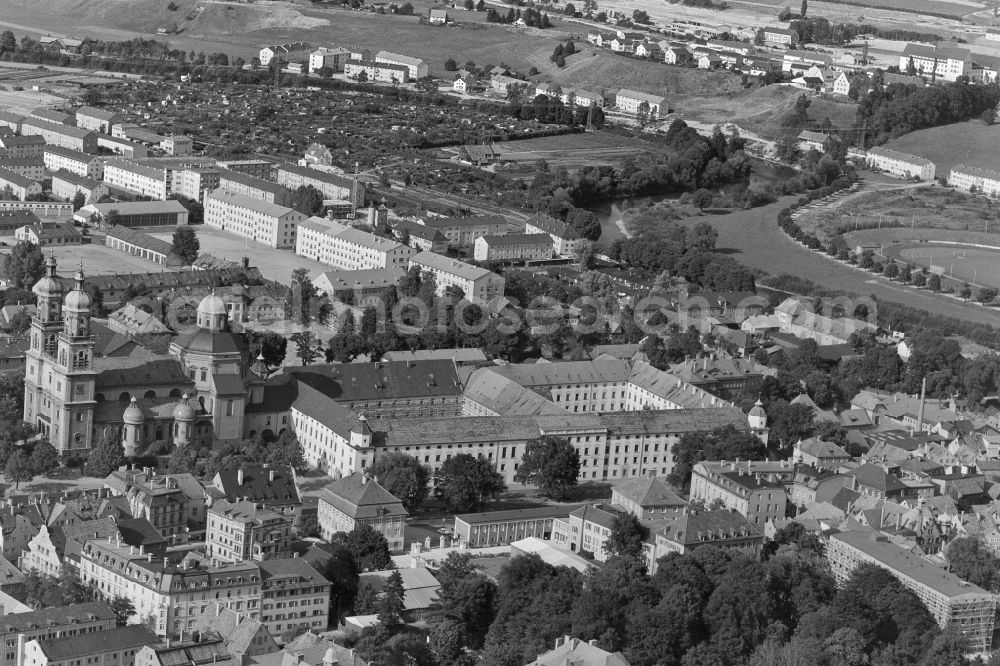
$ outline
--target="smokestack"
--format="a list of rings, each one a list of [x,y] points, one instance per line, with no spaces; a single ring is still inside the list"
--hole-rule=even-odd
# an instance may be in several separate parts
[[[916,429],[918,433],[922,432],[922,427],[923,423],[926,393],[926,377],[924,377],[922,381],[921,393],[919,407]]]

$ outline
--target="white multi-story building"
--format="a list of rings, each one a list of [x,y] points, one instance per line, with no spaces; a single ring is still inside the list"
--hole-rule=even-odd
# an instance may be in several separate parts
[[[340,47],[334,48],[321,47],[310,54],[309,63],[309,68],[310,72],[315,73],[321,68],[328,67],[335,72],[343,72],[346,61],[350,58],[351,53],[350,50]]]
[[[78,175],[98,180],[103,179],[104,161],[98,156],[56,146],[46,146],[43,155],[45,167],[52,173],[62,169]]]
[[[509,234],[501,236],[483,236],[476,239],[474,250],[474,260],[479,261],[520,261],[545,260],[553,258],[553,242],[549,234],[541,233],[539,234]]]
[[[52,176],[52,181],[51,189],[53,196],[66,201],[72,201],[78,192],[83,194],[85,204],[94,203],[110,193],[109,189],[100,181],[63,170],[55,172]]]
[[[450,285],[461,289],[469,301],[483,303],[503,295],[505,281],[503,277],[485,269],[454,259],[428,251],[423,251],[410,257],[409,265],[419,267],[422,272],[431,272],[435,277],[438,296],[443,294]]]
[[[404,84],[410,82],[409,70],[406,66],[402,65],[371,60],[360,60],[352,58],[346,61],[344,67],[344,73],[349,78],[374,82]]]
[[[863,564],[873,564],[887,570],[907,589],[916,595],[942,628],[955,625],[967,642],[970,650],[977,652],[991,651],[998,600],[997,596],[977,586],[962,580],[945,569],[918,556],[889,541],[887,537],[873,530],[841,531],[830,536],[825,548],[825,554],[836,582],[843,586],[857,567]]]
[[[319,190],[326,199],[341,200],[349,201],[356,206],[364,206],[366,191],[364,183],[355,178],[308,167],[291,164],[282,164],[277,167],[276,182],[293,192],[302,186],[311,186]]]
[[[21,134],[27,136],[41,136],[47,144],[63,147],[78,151],[96,154],[98,150],[98,134],[88,130],[38,119],[26,118],[21,125]]]
[[[306,219],[306,216],[293,209],[238,194],[220,188],[206,195],[204,205],[205,225],[236,234],[274,248],[288,248],[295,247],[297,225]]]
[[[317,217],[312,217],[299,224],[295,247],[296,254],[345,270],[359,270],[406,267],[409,259],[414,253],[414,249],[395,240],[363,231],[329,220]]]
[[[543,213],[539,213],[525,224],[525,234],[546,234],[551,237],[555,254],[564,257],[573,257],[583,240],[571,225]]]
[[[252,502],[246,501],[233,503],[220,499],[208,510],[206,538],[207,554],[210,560],[216,563],[237,563],[249,560],[260,561],[277,556],[290,549],[292,518],[288,516],[263,508]]]
[[[917,178],[921,180],[931,180],[935,177],[936,165],[931,161],[925,158],[897,151],[880,146],[869,148],[866,154],[866,164],[869,168],[881,171],[903,178]]]
[[[220,183],[221,173],[220,169],[194,167],[175,172],[172,185],[173,192],[202,203],[206,195],[219,187]]]
[[[644,103],[648,108],[648,119],[657,120],[668,112],[667,102],[664,97],[625,89],[620,89],[616,95],[615,105],[620,111],[637,116]]]
[[[329,540],[338,532],[348,533],[360,525],[368,525],[385,536],[391,551],[402,552],[404,545],[404,521],[408,514],[400,501],[374,480],[370,479],[363,473],[356,472],[329,484],[322,490],[318,498],[318,521],[322,538]]]
[[[477,238],[484,236],[500,236],[506,234],[509,228],[509,222],[505,217],[497,215],[490,216],[479,216],[463,218],[457,217],[429,217],[419,220],[420,224],[440,232],[447,240],[449,246],[461,249],[472,249]]]
[[[168,193],[166,170],[138,164],[123,159],[110,160],[105,164],[103,180],[108,186],[151,197],[156,200],[166,200]]]
[[[99,597],[108,600],[125,596],[134,603],[136,615],[141,618],[151,618],[150,626],[160,636],[176,635],[182,630],[193,628],[196,620],[204,615],[216,613],[216,604],[222,604],[230,610],[246,614],[256,619],[260,619],[261,579],[259,566],[248,562],[218,567],[204,567],[190,555],[178,565],[144,552],[142,547],[136,548],[110,538],[106,540],[89,540],[83,545],[80,555],[80,578],[83,583],[93,588]]]
[[[376,62],[405,66],[407,68],[410,79],[416,80],[428,77],[428,65],[421,59],[386,51],[379,51],[374,58]]]
[[[968,49],[962,48],[909,43],[899,57],[899,71],[905,73],[909,71],[911,63],[918,74],[946,81],[953,82],[963,76],[971,73],[972,66],[971,53]]]
[[[766,45],[772,45],[790,47],[796,45],[799,40],[799,34],[794,30],[777,27],[765,27],[763,30],[763,38]]]
[[[956,165],[950,171],[948,182],[951,186],[968,191],[973,191],[992,196],[1000,195],[1000,170],[962,165]]]
[[[29,178],[9,169],[0,168],[0,190],[9,189],[11,193],[17,200],[26,201],[29,196],[40,195],[42,192],[42,187],[39,181]]]
[[[228,191],[282,206],[289,206],[291,199],[291,194],[289,190],[280,184],[248,174],[227,170],[220,170],[218,186]]]
[[[787,495],[784,484],[789,483],[794,475],[794,465],[788,461],[748,461],[740,462],[718,461],[704,461],[695,465],[692,473],[690,496],[691,500],[702,500],[707,507],[718,501],[722,503],[723,508],[735,511],[745,517],[760,530],[768,522],[784,518],[787,504]]]
[[[295,43],[291,43],[271,45],[263,47],[259,52],[259,59],[261,66],[267,67],[276,58],[281,62],[285,64],[309,58],[312,48],[308,43],[300,42]]]

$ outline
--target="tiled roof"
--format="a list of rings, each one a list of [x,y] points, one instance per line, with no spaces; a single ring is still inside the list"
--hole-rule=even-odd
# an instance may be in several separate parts
[[[433,396],[457,396],[463,391],[454,362],[447,360],[431,360],[433,361],[360,363],[352,364],[319,364],[303,367],[287,367],[284,371],[329,397],[342,402]]]
[[[660,479],[655,477],[640,477],[623,481],[613,486],[613,490],[642,507],[660,507],[683,506],[687,503],[681,498],[664,482]]]
[[[78,622],[90,622],[102,619],[114,619],[115,615],[106,602],[102,601],[96,601],[49,608],[26,613],[9,613],[0,618],[5,633],[21,632],[34,628],[68,625]]]
[[[207,199],[218,201],[225,205],[229,205],[249,210],[273,217],[279,218],[293,212],[293,209],[227,190],[221,187],[206,196],[206,209],[208,205]]]
[[[330,504],[343,513],[356,520],[383,516],[408,515],[400,501],[374,480],[369,479],[360,471],[333,482],[324,487],[319,499]]]
[[[486,269],[455,259],[429,251],[422,251],[410,257],[409,262],[411,266],[418,266],[440,271],[447,274],[452,274],[464,279],[475,281],[496,274]]]
[[[699,543],[734,538],[749,538],[758,537],[763,541],[763,537],[758,531],[745,517],[738,513],[724,510],[692,512],[676,517],[657,533],[669,540],[687,545],[694,545]]]
[[[540,213],[526,223],[528,225],[540,229],[542,232],[550,234],[563,239],[574,240],[579,238],[579,235],[574,228],[564,222],[545,214]]]
[[[83,657],[141,647],[158,643],[159,639],[154,632],[144,625],[138,624],[97,632],[85,633],[62,638],[39,640],[39,646],[50,662],[68,659],[79,659]]]
[[[238,497],[274,505],[296,505],[300,502],[293,472],[285,466],[276,466],[264,467],[256,465],[249,465],[241,468],[243,475],[243,485],[238,483],[238,471],[234,469],[220,471],[216,476],[217,481],[216,485],[225,493],[229,501],[236,501]],[[270,472],[275,472],[274,481],[270,480]]]

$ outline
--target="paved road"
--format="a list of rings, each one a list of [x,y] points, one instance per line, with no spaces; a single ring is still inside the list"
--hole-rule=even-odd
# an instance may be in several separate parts
[[[788,274],[808,279],[826,288],[864,295],[874,295],[877,300],[892,301],[934,313],[984,324],[1000,326],[1000,311],[913,289],[843,265],[832,259],[804,248],[791,240],[779,228],[776,220],[778,212],[795,201],[798,197],[786,197],[777,203],[757,209],[695,219],[709,221],[719,232],[717,246],[720,250],[733,252],[732,256],[741,263],[775,275]]]

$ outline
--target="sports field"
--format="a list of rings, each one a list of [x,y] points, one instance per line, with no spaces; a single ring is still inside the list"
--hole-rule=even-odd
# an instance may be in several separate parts
[[[947,177],[952,167],[959,164],[995,169],[1000,169],[1000,153],[997,149],[1000,144],[1000,125],[986,126],[979,119],[911,132],[890,141],[886,144],[887,148],[927,158],[935,163],[937,177]]]
[[[950,245],[941,245],[919,244],[921,245],[898,246],[887,249],[886,255],[924,268],[937,267],[945,276],[977,286],[987,286],[1000,288],[1000,250],[966,248]]]

